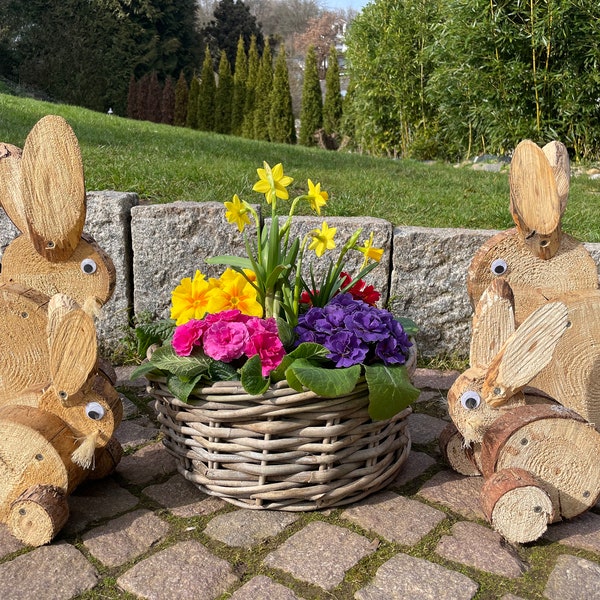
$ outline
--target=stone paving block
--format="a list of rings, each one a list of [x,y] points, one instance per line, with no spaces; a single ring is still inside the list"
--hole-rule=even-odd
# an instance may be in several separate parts
[[[54,542],[50,545],[39,547],[8,562],[0,565],[0,598],[7,600],[69,600],[91,589],[96,585],[98,578],[96,570],[78,550],[70,544]]]
[[[600,565],[585,559],[569,555],[560,555],[554,568],[548,579],[543,595],[550,600],[600,600]]]
[[[371,553],[376,549],[370,540],[347,529],[321,522],[311,522],[300,531],[293,535],[276,550],[268,555],[264,561],[266,565],[286,571],[296,578],[327,589],[332,589],[343,581],[346,572],[364,557]],[[298,556],[302,556],[302,560],[298,560]]]
[[[460,373],[456,370],[444,371],[422,368],[417,368],[413,377],[414,386],[420,389],[430,389],[448,391]]]
[[[125,450],[147,443],[155,439],[159,433],[158,429],[151,420],[144,416],[130,420],[123,420],[115,432],[115,437],[122,445]]]
[[[300,516],[296,513],[277,511],[259,511],[247,509],[243,509],[216,516],[208,523],[204,531],[209,536],[230,546],[241,547],[251,547],[279,534],[289,525],[296,521]]]
[[[449,470],[443,470],[436,474],[421,487],[418,494],[424,498],[441,504],[468,519],[477,519],[486,520],[480,506],[480,493],[483,482],[483,478],[479,476],[475,477],[467,477]]]
[[[425,472],[430,467],[436,464],[436,460],[425,453],[412,450],[409,454],[408,458],[396,478],[392,481],[390,485],[400,487],[417,478]]]
[[[507,595],[503,595],[500,600],[527,600],[523,598],[522,597],[511,594],[505,594]]]
[[[215,556],[197,541],[183,541],[143,560],[127,571],[117,579],[117,584],[125,591],[143,598],[162,600],[214,600],[239,580],[233,572],[231,565],[226,561]]]
[[[167,450],[161,442],[156,442],[141,448],[134,453],[123,457],[117,467],[116,472],[119,476],[123,477],[128,483],[136,485],[146,484],[154,480],[176,472],[176,464],[175,459]]]
[[[579,549],[588,550],[600,554],[600,515],[588,512],[572,520],[550,525],[544,536],[546,539]]]
[[[486,527],[470,522],[461,521],[452,526],[451,535],[442,536],[435,550],[437,554],[449,560],[470,566],[480,570],[510,578],[516,578],[522,575],[528,569],[511,547],[505,543],[501,535]]]
[[[139,501],[135,496],[118,485],[113,478],[109,477],[101,480],[86,482],[77,488],[73,494],[68,497],[70,516],[63,530],[67,534],[77,533],[85,529],[87,525],[97,520],[112,517],[129,510],[136,506]]]
[[[256,576],[236,591],[230,598],[230,600],[257,600],[261,599],[276,600],[303,600],[286,587],[273,581],[269,577],[263,576]]]
[[[412,444],[428,444],[438,439],[441,432],[449,423],[445,420],[434,417],[424,413],[414,413],[408,416],[408,427],[411,437]]]
[[[350,520],[363,528],[374,532],[388,540],[406,545],[413,545],[435,528],[447,516],[443,512],[416,501],[391,492],[382,492],[343,511],[342,517]]]
[[[105,525],[92,529],[83,535],[83,543],[93,556],[109,567],[119,566],[143,554],[165,538],[170,530],[170,525],[149,511],[140,509],[110,521]]]
[[[128,398],[123,394],[119,392],[119,396],[123,407],[123,420],[129,420],[138,417],[140,414],[139,408]]]
[[[167,509],[176,516],[186,518],[201,516],[211,514],[228,505],[221,499],[204,494],[193,484],[189,482],[182,476],[177,474],[164,483],[149,486],[143,489],[143,493]]]
[[[20,541],[11,534],[7,526],[3,524],[0,524],[0,559],[21,549],[25,547]]]
[[[373,581],[355,594],[355,600],[470,600],[476,593],[479,585],[464,575],[423,559],[416,558],[403,554],[398,554],[386,562],[379,568]]]

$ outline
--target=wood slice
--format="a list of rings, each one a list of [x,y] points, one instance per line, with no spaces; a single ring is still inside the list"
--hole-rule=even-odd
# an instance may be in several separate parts
[[[22,166],[22,192],[29,235],[37,251],[49,261],[59,261],[67,259],[78,245],[83,229],[85,218],[85,186],[82,157],[77,139],[72,129],[62,117],[49,115],[37,122],[28,135],[23,149]]]
[[[75,441],[69,428],[59,419],[34,407],[22,406],[8,406],[0,408],[0,521],[5,521],[12,502],[24,491],[38,485],[51,485],[68,493],[83,479],[81,470],[72,463],[69,457],[75,447]]]
[[[512,290],[506,280],[499,278],[492,281],[483,293],[476,307],[472,325],[472,334],[470,348],[470,365],[486,369],[500,350],[504,342],[515,330],[514,301]]]
[[[547,530],[547,524],[553,520],[553,506],[548,494],[539,486],[535,478],[525,470],[516,468],[501,470],[485,481],[481,493],[482,509],[488,520],[492,525],[504,538],[513,543],[527,543],[537,539]]]
[[[600,290],[589,290],[563,294],[556,297],[568,306],[568,318],[570,325],[556,346],[551,363],[530,381],[531,385],[554,398],[567,407],[573,410],[600,429],[600,343]]]
[[[25,491],[12,503],[8,517],[7,524],[12,534],[27,545],[36,547],[49,543],[67,522],[69,514],[69,507],[66,495],[62,489],[47,485],[38,485]]]
[[[597,465],[600,454],[600,434],[577,414],[560,406],[535,405],[516,408],[510,413],[502,415],[485,434],[482,446],[482,469],[485,477],[489,478],[496,472],[506,468],[521,468],[531,473],[551,499],[556,519],[571,518],[580,514],[595,504],[600,496],[600,470]]]
[[[22,232],[27,231],[27,227],[21,193],[21,162],[22,152],[19,148],[9,144],[4,143],[0,143],[0,204],[3,208],[15,226]]]
[[[539,146],[530,140],[524,140],[516,148],[511,161],[510,176],[510,210],[516,225],[531,252],[540,259],[546,260],[554,256],[560,246],[560,203],[554,173],[546,156]]]
[[[2,257],[2,270],[0,274],[0,282],[17,282],[40,291],[48,296],[64,292],[82,306],[92,297],[101,305],[107,302],[115,289],[116,273],[114,265],[108,256],[91,238],[84,236],[80,243],[70,257],[59,262],[48,261],[37,252],[27,236],[20,236],[9,244]],[[97,267],[94,273],[85,273],[82,268],[83,261],[92,260]]]
[[[492,263],[498,259],[503,260],[508,266],[502,277],[510,284],[514,297],[516,325],[518,326],[531,312],[548,301],[556,298],[567,291],[598,289],[598,270],[595,262],[581,242],[566,234],[562,234],[560,248],[550,260],[542,260],[533,255],[515,228],[497,234],[485,242],[475,255],[468,269],[467,282],[467,290],[471,303],[474,309],[484,291],[497,276],[492,273]]]
[[[560,213],[563,214],[567,204],[570,187],[570,162],[566,146],[560,142],[556,141],[552,141],[544,146],[542,150],[548,161],[552,169],[556,184],[560,207]]]
[[[14,400],[22,391],[35,388],[40,389],[49,384],[49,352],[44,332],[46,327],[48,298],[36,291],[17,284],[5,284],[0,286],[0,322],[2,326],[0,330],[0,403]]]
[[[552,360],[554,349],[567,329],[570,325],[567,306],[561,302],[552,302],[541,306],[532,313],[506,341],[502,348],[490,363],[482,390],[483,399],[492,407],[497,407],[504,403],[531,381]]]
[[[477,462],[476,454],[478,457],[480,453],[480,444],[474,444],[471,446],[465,446],[464,439],[453,423],[449,423],[441,432],[439,438],[439,445],[444,459],[450,467],[460,474],[467,476],[476,476],[481,475]]]

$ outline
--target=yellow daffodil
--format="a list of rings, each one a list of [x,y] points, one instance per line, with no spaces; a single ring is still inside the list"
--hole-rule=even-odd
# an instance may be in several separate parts
[[[211,298],[211,291],[213,286],[206,280],[204,274],[197,270],[193,279],[188,277],[182,279],[180,283],[172,292],[172,305],[170,317],[176,320],[176,324],[180,325],[185,323],[192,319],[200,319],[204,317],[207,312],[211,312],[209,309]]]
[[[321,191],[319,182],[315,186],[311,180],[312,179],[308,179],[308,188],[309,188],[307,196],[308,196],[312,209],[319,215],[321,214],[320,210],[321,206],[325,205],[328,199],[328,193],[325,191]]]
[[[322,228],[311,231],[312,240],[309,246],[309,250],[314,250],[317,257],[321,257],[325,251],[335,248],[335,243],[333,239],[338,228],[329,228],[326,222],[323,221]]]
[[[244,202],[241,201],[237,194],[235,194],[231,202],[226,202],[224,203],[226,210],[226,218],[229,223],[234,223],[237,225],[239,232],[243,232],[245,226],[251,223],[248,214],[248,210]]]
[[[240,273],[228,268],[224,272],[218,280],[211,280],[214,285],[214,290],[211,296],[211,312],[219,312],[227,310],[238,309],[242,314],[259,317],[263,317],[263,310],[262,306],[257,299],[257,291],[247,279]]]
[[[380,261],[383,255],[384,250],[380,248],[373,247],[373,239],[374,235],[372,231],[369,238],[369,239],[364,241],[364,246],[357,246],[357,250],[363,253],[365,257],[365,262],[372,260],[376,262]]]
[[[289,196],[288,190],[285,188],[293,182],[292,178],[284,175],[282,163],[279,163],[271,169],[267,162],[263,162],[264,168],[257,169],[259,180],[253,187],[253,191],[259,192],[264,194],[266,199],[269,204],[275,203],[277,198],[287,200]]]

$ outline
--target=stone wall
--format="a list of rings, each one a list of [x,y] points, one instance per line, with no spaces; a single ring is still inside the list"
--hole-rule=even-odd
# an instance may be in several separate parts
[[[169,315],[170,293],[183,277],[192,276],[197,268],[209,276],[217,276],[223,268],[204,264],[204,257],[226,254],[245,255],[243,241],[236,228],[226,222],[222,203],[177,202],[163,205],[140,205],[136,194],[104,191],[88,193],[86,229],[112,258],[117,271],[116,293],[104,309],[98,328],[101,351],[108,356],[119,346],[133,315],[144,313],[165,317]],[[423,355],[456,354],[466,355],[468,351],[472,310],[466,294],[466,275],[468,266],[475,252],[495,231],[458,229],[433,229],[413,227],[394,227],[383,219],[334,217],[327,219],[329,225],[338,228],[338,247],[360,226],[366,236],[374,230],[376,243],[386,249],[380,265],[367,277],[382,293],[392,312],[412,318],[421,327],[417,339],[419,350]],[[19,233],[3,214],[0,218],[0,244],[3,248]],[[296,217],[294,234],[302,235],[321,224],[323,219],[314,217]],[[600,244],[586,244],[596,261],[600,265]],[[355,253],[355,262],[348,265],[353,269],[360,264],[360,255]]]

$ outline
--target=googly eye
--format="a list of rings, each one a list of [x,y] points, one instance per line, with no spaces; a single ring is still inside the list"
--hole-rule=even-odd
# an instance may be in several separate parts
[[[97,266],[94,260],[89,258],[87,258],[82,261],[80,265],[81,269],[84,274],[92,274],[97,271]]]
[[[500,276],[506,273],[508,267],[506,261],[503,259],[497,259],[492,262],[491,267],[491,273],[497,276]]]
[[[478,393],[474,391],[467,391],[462,394],[460,400],[461,404],[465,409],[469,410],[473,410],[479,407],[481,402],[481,399]]]
[[[86,414],[90,419],[95,420],[100,420],[104,417],[105,413],[105,409],[100,403],[96,402],[91,402],[86,405],[85,410]]]

